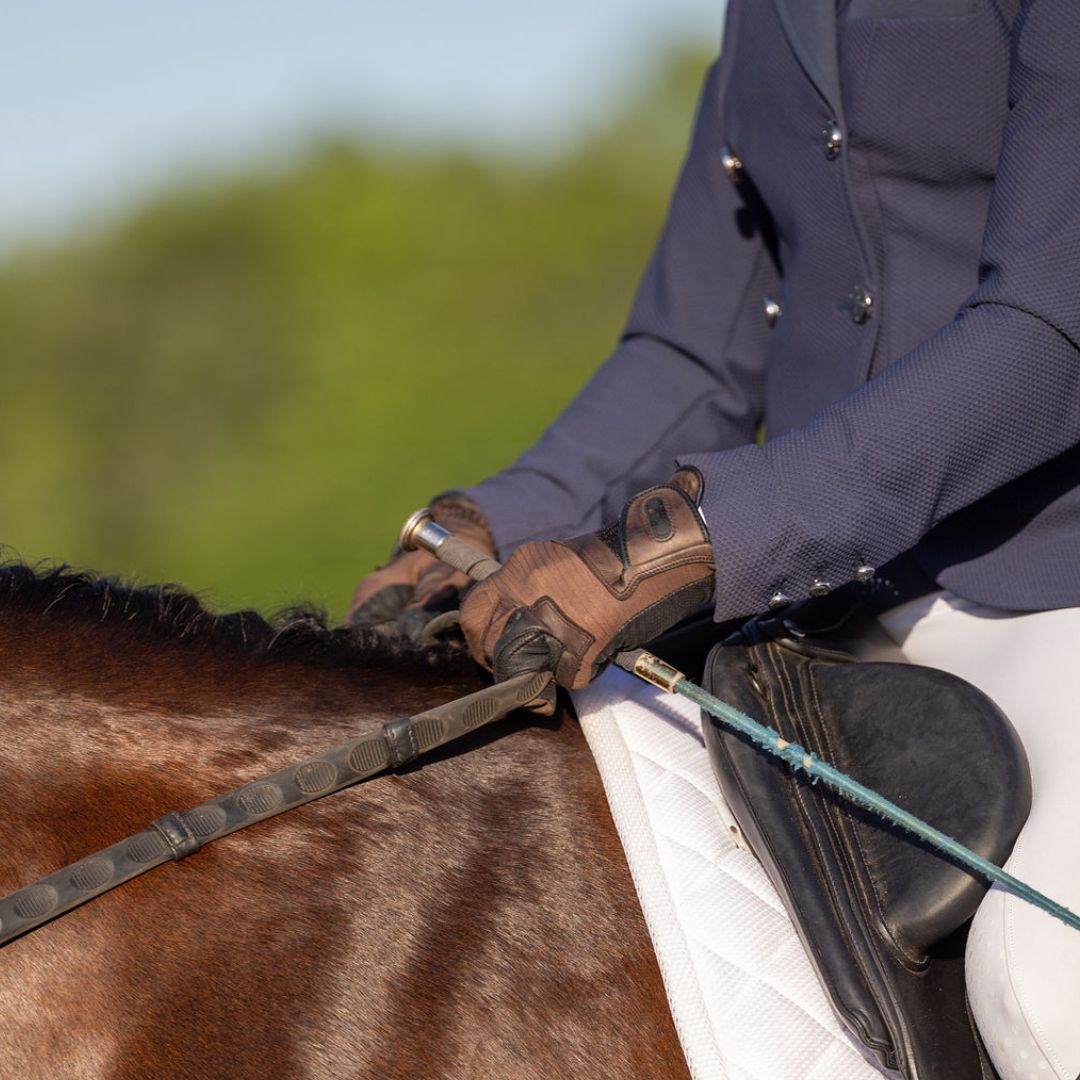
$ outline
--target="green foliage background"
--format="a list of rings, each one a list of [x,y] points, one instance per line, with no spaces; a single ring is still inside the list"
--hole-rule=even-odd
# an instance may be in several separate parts
[[[0,267],[0,340],[4,377],[0,389],[0,540],[10,558],[61,560],[144,582],[179,580],[215,605],[271,608],[303,598],[319,600],[340,616],[356,579],[386,555],[400,521],[431,494],[494,472],[529,444],[612,348],[656,235],[685,144],[706,56],[692,52],[667,64],[612,124],[553,160],[533,162],[449,151],[405,151],[354,142],[325,142],[288,168],[260,168],[162,193],[118,223],[43,250],[25,250]]]

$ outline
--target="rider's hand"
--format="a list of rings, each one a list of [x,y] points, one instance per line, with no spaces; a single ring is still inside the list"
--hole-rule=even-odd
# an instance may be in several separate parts
[[[654,487],[630,499],[619,518],[595,533],[567,540],[530,542],[517,549],[498,572],[474,587],[466,597],[461,611],[462,627],[474,658],[501,680],[528,670],[551,670],[562,687],[580,688],[593,679],[616,652],[646,643],[712,598],[714,586],[714,561],[707,529],[699,511],[701,479],[696,470],[680,469],[668,485]]]
[[[447,621],[456,622],[456,611],[460,605],[460,594],[471,584],[465,576],[422,549],[404,553],[396,548],[390,562],[367,575],[356,588],[346,619],[352,625],[376,628],[385,633],[406,636],[424,645],[433,642]],[[496,553],[492,533],[482,513],[468,497],[459,492],[449,492],[434,499],[430,505],[434,520],[452,533],[493,557]]]

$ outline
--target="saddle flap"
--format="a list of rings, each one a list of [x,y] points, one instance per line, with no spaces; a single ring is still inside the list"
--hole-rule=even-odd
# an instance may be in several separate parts
[[[721,789],[742,830],[781,895],[838,1015],[881,1064],[911,1080],[974,1080],[994,1075],[966,1010],[963,967],[964,925],[986,892],[986,885],[906,834],[785,765],[705,716],[704,733]],[[998,863],[1007,856],[1029,809],[1030,781],[1021,744],[1006,718],[982,692],[947,673],[902,664],[858,662],[848,655],[800,642],[761,640],[754,644],[729,643],[712,650],[705,673],[711,691]]]
[[[802,742],[838,767],[998,865],[1007,857],[1030,808],[1030,780],[1026,758],[1015,731],[991,699],[966,682],[936,669],[884,663],[816,663],[811,660],[798,666],[805,693],[800,714],[805,723]],[[986,891],[987,884],[907,834],[864,810],[837,805],[836,822],[843,842],[854,845],[848,856],[865,870],[869,906],[879,914],[883,931],[910,958],[923,954],[972,916]]]

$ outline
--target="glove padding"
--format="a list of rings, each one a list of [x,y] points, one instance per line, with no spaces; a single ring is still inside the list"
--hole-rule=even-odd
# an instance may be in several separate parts
[[[682,469],[669,483],[640,493],[629,501],[618,520],[594,533],[566,540],[530,542],[517,549],[498,572],[474,587],[466,597],[461,610],[462,627],[473,657],[500,680],[530,670],[552,670],[559,685],[575,690],[591,682],[616,652],[646,643],[711,599],[714,588],[714,561],[707,530],[698,508],[702,480],[696,470]]]
[[[432,644],[448,631],[457,628],[461,593],[472,584],[465,575],[423,550],[403,552],[396,548],[389,563],[368,574],[356,588],[346,619],[349,625],[370,627],[388,636],[403,636],[423,645]],[[475,503],[461,492],[449,492],[434,498],[429,507],[435,522],[494,558],[496,554],[495,542],[488,523]]]

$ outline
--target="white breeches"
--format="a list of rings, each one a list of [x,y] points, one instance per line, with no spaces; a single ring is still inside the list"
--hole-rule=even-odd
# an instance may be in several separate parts
[[[987,608],[943,591],[902,605],[878,618],[910,662],[942,669],[962,677],[988,694],[1013,722],[1027,751],[1033,782],[1033,807],[1006,867],[1011,873],[1079,913],[1080,907],[1080,607],[1024,614]],[[994,1064],[1004,1080],[1025,1078],[1075,1080],[1080,1076],[1080,933],[995,885],[976,913],[967,948],[967,986],[973,1013]]]

